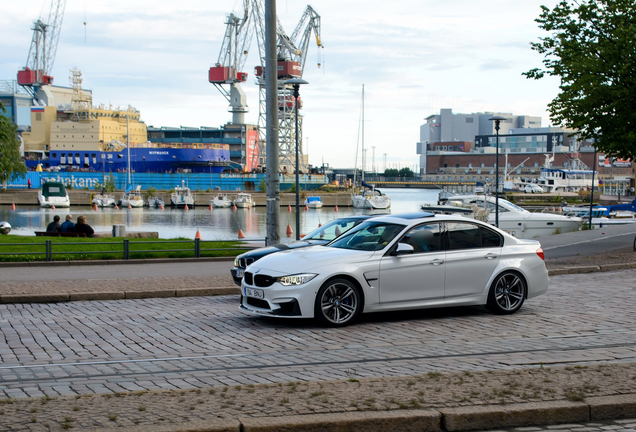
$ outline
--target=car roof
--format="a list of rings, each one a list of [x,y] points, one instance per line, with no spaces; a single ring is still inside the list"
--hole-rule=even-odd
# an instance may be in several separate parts
[[[381,222],[394,223],[406,225],[411,225],[419,222],[432,221],[452,221],[476,223],[494,228],[488,224],[477,220],[460,215],[448,215],[436,214],[429,212],[416,212],[414,213],[395,214],[389,215],[377,216],[373,218],[373,222]]]

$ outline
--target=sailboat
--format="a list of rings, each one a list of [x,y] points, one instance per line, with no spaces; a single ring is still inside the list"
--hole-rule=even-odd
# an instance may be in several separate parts
[[[127,187],[124,196],[119,201],[120,207],[144,207],[144,201],[141,195],[141,186],[137,186],[134,191],[131,180],[131,158],[130,153],[129,130],[129,121],[130,105],[127,111],[127,132],[126,136],[127,156]]]
[[[364,177],[364,168],[365,164],[364,157],[364,84],[362,87],[362,117],[361,128],[362,155],[362,175],[360,187],[357,184],[356,178],[357,174],[357,168],[354,172],[354,190],[351,197],[352,199],[352,206],[355,208],[359,208],[377,210],[382,210],[389,209],[391,205],[391,201],[389,197],[383,193],[373,185],[365,184]],[[357,164],[357,157],[356,159],[356,166]]]

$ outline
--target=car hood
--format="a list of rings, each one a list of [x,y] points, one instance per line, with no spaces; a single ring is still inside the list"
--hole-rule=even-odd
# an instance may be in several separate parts
[[[309,241],[300,241],[289,244],[282,244],[260,248],[244,253],[237,257],[244,258],[248,257],[253,258],[258,258],[274,253],[292,249],[303,248],[311,246],[320,245],[324,245],[329,242],[325,240],[315,240],[313,239]]]
[[[273,274],[290,274],[306,272],[311,272],[318,268],[324,268],[334,264],[353,264],[366,261],[377,252],[344,249],[332,247],[314,246],[300,249],[283,251],[269,255],[254,263],[248,267],[248,271],[254,271],[258,269],[267,271]]]

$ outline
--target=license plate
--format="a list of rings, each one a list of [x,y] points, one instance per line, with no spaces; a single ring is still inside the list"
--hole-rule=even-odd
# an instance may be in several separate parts
[[[245,295],[248,297],[250,297],[262,299],[264,298],[264,294],[263,290],[252,289],[250,288],[245,288]]]
[[[238,278],[242,278],[244,277],[244,273],[245,271],[241,269],[242,270],[238,270],[234,271],[236,272],[236,277]]]

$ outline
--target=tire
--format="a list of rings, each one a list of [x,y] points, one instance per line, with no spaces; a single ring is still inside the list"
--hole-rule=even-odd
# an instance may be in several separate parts
[[[486,306],[492,313],[499,314],[511,314],[520,309],[524,302],[527,292],[526,283],[517,272],[507,271],[497,276],[494,281],[489,292]]]
[[[354,321],[360,312],[362,307],[362,299],[358,288],[351,282],[345,279],[332,279],[324,284],[318,292],[315,303],[315,317],[323,323],[333,327],[338,327],[345,326]]]

